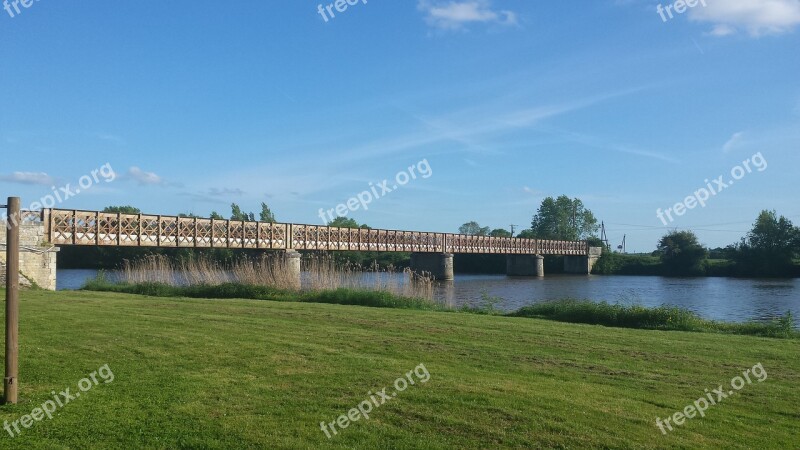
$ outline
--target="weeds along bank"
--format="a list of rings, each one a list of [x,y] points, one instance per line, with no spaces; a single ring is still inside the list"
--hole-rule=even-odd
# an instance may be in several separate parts
[[[176,288],[218,287],[225,285],[239,285],[291,292],[296,290],[296,276],[282,256],[277,254],[264,254],[258,258],[239,258],[224,263],[204,256],[188,259],[174,260],[162,255],[152,255],[132,261],[124,261],[121,270],[113,276],[103,274],[87,287],[110,283],[130,285],[159,285]],[[435,302],[434,279],[427,274],[416,274],[407,269],[403,270],[404,277],[398,277],[395,268],[391,266],[383,268],[375,264],[367,267],[337,260],[329,255],[315,255],[302,259],[302,292],[307,293],[347,289],[352,290],[388,293],[395,296]]]
[[[614,327],[672,331],[687,331],[753,335],[777,338],[800,338],[800,332],[793,327],[794,321],[790,314],[765,323],[726,323],[707,320],[688,310],[669,306],[653,308],[573,300],[553,301],[530,305],[508,314],[498,310],[494,306],[503,299],[484,295],[483,306],[454,309],[436,301],[434,279],[406,271],[403,278],[395,276],[391,267],[384,269],[375,266],[367,268],[337,261],[326,255],[310,257],[304,261],[303,289],[299,290],[292,284],[287,266],[279,255],[266,255],[258,259],[243,258],[224,264],[205,258],[175,261],[160,255],[154,255],[139,260],[127,261],[118,275],[111,279],[102,274],[84,286],[85,290],[113,292],[163,297],[178,297],[220,299],[246,299],[321,303],[403,309],[429,310],[456,313],[532,318]]]

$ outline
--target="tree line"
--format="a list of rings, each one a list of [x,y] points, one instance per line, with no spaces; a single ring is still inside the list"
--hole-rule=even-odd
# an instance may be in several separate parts
[[[595,215],[578,199],[563,195],[556,198],[550,197],[545,198],[532,218],[531,227],[522,231],[514,237],[559,240],[587,240],[591,246],[605,246],[605,252],[595,268],[596,273],[607,274],[631,274],[677,276],[701,276],[705,275],[767,277],[784,277],[800,275],[800,229],[784,216],[779,216],[776,211],[764,210],[757,217],[751,230],[738,242],[724,248],[710,249],[703,246],[694,232],[687,230],[672,230],[661,237],[650,259],[646,259],[614,253],[597,235],[599,228]],[[458,228],[460,233],[473,235],[507,237],[512,235],[509,230],[481,226],[478,222],[470,221]],[[502,273],[501,261],[497,258],[488,258],[484,255],[465,255],[461,258],[470,269],[479,269],[480,264],[490,265],[492,273]],[[561,257],[546,257],[545,262],[550,272],[558,272],[561,268]]]

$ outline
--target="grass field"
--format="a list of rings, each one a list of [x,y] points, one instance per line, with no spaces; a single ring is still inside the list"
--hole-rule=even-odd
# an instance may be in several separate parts
[[[23,291],[21,304],[20,345],[20,404],[0,407],[0,421],[14,422],[69,386],[74,393],[80,380],[107,363],[114,373],[113,383],[101,383],[14,438],[0,429],[0,448],[411,448],[798,448],[800,432],[800,343],[796,340],[719,334],[636,330],[486,315],[290,302],[156,298],[112,293]],[[668,417],[718,387],[760,362],[769,376],[764,382],[753,382],[665,436],[655,425],[655,417]],[[412,386],[329,440],[320,429],[320,421],[331,422],[401,376],[423,363],[430,374],[429,382]]]

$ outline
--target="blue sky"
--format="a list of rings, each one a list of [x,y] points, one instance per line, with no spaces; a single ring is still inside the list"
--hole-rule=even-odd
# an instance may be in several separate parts
[[[580,198],[606,225],[613,245],[627,233],[628,251],[650,251],[668,228],[693,228],[707,246],[722,246],[739,240],[761,209],[774,209],[800,223],[797,192],[800,140],[800,0],[706,0],[664,22],[652,1],[616,0],[542,2],[473,0],[361,1],[326,22],[318,11],[319,2],[95,1],[71,2],[40,0],[19,12],[0,10],[0,87],[0,195],[20,195],[26,204],[86,175],[108,162],[118,175],[112,183],[102,181],[56,206],[71,209],[93,209],[128,203],[153,214],[228,212],[232,200],[253,211],[265,200],[281,222],[320,223],[319,208],[329,209],[422,160],[429,162],[433,176],[414,180],[349,216],[374,227],[453,232],[470,219],[492,227],[527,226],[543,197],[564,194]],[[668,208],[760,151],[769,168],[752,172],[719,194],[665,226],[655,211]]]

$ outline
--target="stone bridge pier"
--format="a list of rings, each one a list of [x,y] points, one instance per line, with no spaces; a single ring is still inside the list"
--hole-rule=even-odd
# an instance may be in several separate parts
[[[413,272],[420,273],[427,272],[437,280],[444,281],[450,281],[454,280],[453,258],[453,253],[412,253],[410,267]]]
[[[301,255],[298,251],[289,249],[282,252],[283,264],[285,265],[286,273],[289,278],[290,287],[298,290],[302,287],[301,271],[302,273]]]
[[[20,227],[20,270],[21,274],[20,285],[29,285],[33,283],[44,289],[51,290],[56,290],[56,267],[57,253],[59,249],[49,244],[45,235],[45,226],[40,223],[22,223]],[[5,285],[6,232],[6,221],[0,221],[0,266],[2,266],[0,278]]]
[[[519,254],[511,254],[506,256],[506,272],[508,276],[531,276],[544,277],[544,257],[541,255]]]
[[[589,255],[579,256],[564,256],[564,273],[587,275],[591,273],[593,267],[602,254],[602,247],[589,247]]]

